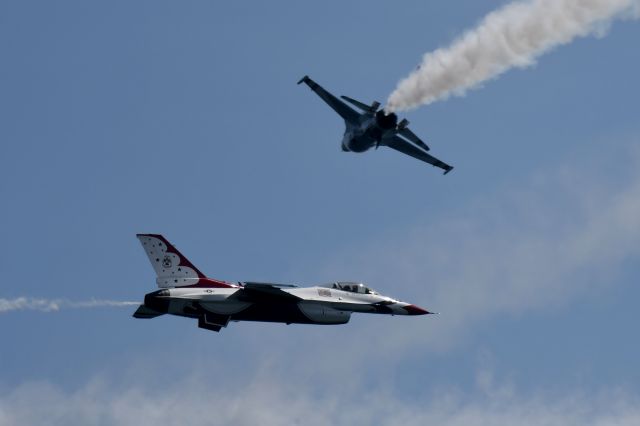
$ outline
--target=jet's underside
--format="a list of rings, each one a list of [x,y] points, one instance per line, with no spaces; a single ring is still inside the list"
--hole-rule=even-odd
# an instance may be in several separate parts
[[[249,303],[243,302],[232,303],[228,302],[202,302],[197,300],[181,299],[166,299],[161,296],[156,296],[152,293],[146,297],[144,307],[153,311],[158,315],[168,314],[193,318],[200,318],[204,316],[214,320],[219,325],[225,326],[229,321],[254,321],[293,324],[342,324],[349,321],[351,312],[336,309],[329,305],[315,302],[295,302],[271,300],[269,301]]]

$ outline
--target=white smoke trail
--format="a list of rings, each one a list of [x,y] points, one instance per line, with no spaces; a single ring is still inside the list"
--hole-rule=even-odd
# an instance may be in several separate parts
[[[139,305],[139,302],[124,301],[102,300],[93,299],[86,301],[71,301],[64,299],[40,299],[34,298],[21,297],[13,299],[8,299],[0,298],[0,313],[23,310],[32,310],[44,312],[49,312],[58,311],[62,309],[105,307],[117,307]]]
[[[590,34],[603,35],[612,18],[627,16],[639,16],[640,0],[528,0],[511,3],[487,15],[477,27],[467,32],[447,48],[440,48],[425,55],[419,67],[400,83],[389,97],[385,108],[388,112],[410,109],[448,97],[452,94],[462,96],[465,91],[501,74],[511,68],[531,66],[539,56],[557,46],[568,43],[577,37],[582,37]]]

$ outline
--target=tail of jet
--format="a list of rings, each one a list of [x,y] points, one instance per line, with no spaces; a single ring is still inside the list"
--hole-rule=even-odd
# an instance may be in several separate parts
[[[138,234],[137,236],[141,243],[148,257],[157,276],[156,281],[158,287],[163,288],[179,287],[186,286],[197,285],[201,279],[206,278],[204,274],[199,270],[167,240],[162,235],[156,234]]]
[[[163,289],[188,286],[195,287],[219,288],[224,287],[238,287],[236,285],[207,277],[197,268],[165,238],[158,234],[136,234],[144,249],[156,274],[156,284]],[[145,303],[140,306],[133,315],[136,318],[153,318],[168,313],[169,300],[159,300],[169,294],[169,290],[159,290],[145,295]]]

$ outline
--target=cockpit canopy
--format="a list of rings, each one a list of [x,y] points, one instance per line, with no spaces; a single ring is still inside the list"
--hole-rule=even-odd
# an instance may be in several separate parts
[[[376,295],[380,293],[366,286],[362,283],[352,282],[333,282],[324,286],[331,288],[344,291],[363,294],[372,294]]]

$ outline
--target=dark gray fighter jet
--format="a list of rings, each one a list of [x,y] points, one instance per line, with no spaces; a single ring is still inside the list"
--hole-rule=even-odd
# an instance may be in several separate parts
[[[342,150],[361,153],[373,147],[386,146],[440,168],[447,174],[453,167],[428,154],[429,147],[408,128],[409,121],[404,119],[399,122],[396,113],[385,114],[384,110],[380,109],[380,103],[374,101],[370,106],[346,96],[340,97],[363,112],[354,110],[344,102],[337,98],[307,76],[304,76],[297,84],[305,83],[321,98],[344,119],[346,127],[342,142]]]

